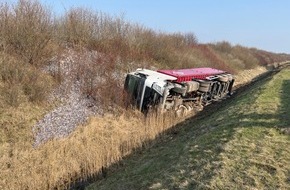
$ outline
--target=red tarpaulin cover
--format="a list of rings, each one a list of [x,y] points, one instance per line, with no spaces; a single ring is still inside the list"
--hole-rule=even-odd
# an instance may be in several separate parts
[[[212,76],[224,73],[226,72],[224,71],[212,68],[193,68],[191,69],[185,69],[167,70],[158,70],[157,72],[165,74],[176,77],[177,78],[177,82],[189,81],[193,79],[206,79],[206,77]]]

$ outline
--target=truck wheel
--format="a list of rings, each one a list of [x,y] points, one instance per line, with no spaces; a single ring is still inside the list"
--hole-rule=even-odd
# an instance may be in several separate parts
[[[228,76],[228,80],[231,81],[233,80],[233,76],[230,74],[226,75]]]
[[[200,86],[209,86],[211,83],[211,81],[203,80],[198,80],[198,81],[200,84]]]
[[[198,81],[200,84],[198,91],[204,92],[208,92],[209,91],[211,82],[210,81],[200,80]]]
[[[216,79],[221,82],[228,82],[229,79],[227,75],[222,75],[218,77],[220,78]]]
[[[185,92],[186,94],[187,88],[182,86],[183,85],[179,85],[175,84],[176,85],[173,89],[172,87],[172,91],[177,92],[175,93],[183,94],[184,96]]]
[[[199,91],[204,92],[208,92],[210,88],[209,84],[208,86],[200,86],[198,90]]]
[[[199,88],[200,83],[195,81],[188,81],[183,84],[186,86],[187,90],[187,92],[190,92],[197,91]]]

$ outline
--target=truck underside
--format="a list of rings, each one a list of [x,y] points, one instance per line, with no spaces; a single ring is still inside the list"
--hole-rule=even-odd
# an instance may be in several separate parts
[[[152,108],[162,112],[173,110],[179,115],[184,114],[194,109],[201,109],[210,102],[219,100],[231,94],[232,87],[234,82],[234,76],[224,71],[211,68],[194,68],[192,69],[168,70],[161,70],[155,71],[144,69],[138,69],[134,72],[128,73],[126,79],[124,87],[133,105],[137,106],[140,111],[146,113]]]

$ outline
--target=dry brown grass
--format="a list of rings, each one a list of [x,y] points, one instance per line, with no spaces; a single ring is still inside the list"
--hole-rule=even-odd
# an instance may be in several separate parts
[[[48,94],[52,88],[54,83],[51,77],[45,74],[34,67],[30,65],[26,65],[21,61],[11,56],[4,53],[0,53],[0,79],[3,85],[0,88],[1,89],[0,94],[5,102],[8,106],[12,106],[17,107],[23,102],[28,101],[40,103],[46,100]]]
[[[77,179],[85,179],[101,171],[102,167],[108,167],[119,161],[125,156],[132,153],[133,150],[142,146],[146,146],[146,142],[153,140],[161,133],[167,130],[177,123],[179,120],[167,115],[163,117],[152,117],[144,120],[143,116],[135,112],[127,113],[117,117],[112,115],[108,115],[98,118],[99,117],[92,118],[87,126],[79,127],[75,132],[65,139],[51,141],[43,145],[37,149],[32,148],[30,144],[32,140],[31,135],[29,140],[18,141],[13,144],[8,142],[1,144],[1,153],[0,162],[5,164],[1,168],[0,189],[52,189],[56,187],[61,189],[66,187]]]
[[[280,130],[289,128],[290,121],[288,117],[289,109],[290,71],[285,69],[276,75],[259,80],[244,91],[212,109],[207,109],[209,113],[202,112],[210,117],[188,119],[181,127],[176,131],[178,135],[169,134],[162,142],[139,155],[133,155],[121,163],[125,166],[107,174],[106,178],[97,180],[85,189],[201,189],[289,189],[290,153],[289,149],[290,143],[289,135]]]
[[[84,179],[101,171],[101,167],[107,167],[131,153],[134,149],[142,146],[179,122],[175,117],[168,115],[161,117],[152,116],[145,120],[140,114],[119,108],[124,102],[120,80],[111,78],[118,72],[141,66],[154,66],[166,68],[179,68],[205,66],[237,71],[253,67],[259,63],[268,64],[274,61],[289,59],[289,55],[275,55],[271,53],[258,50],[232,46],[226,43],[216,47],[212,45],[199,45],[194,33],[184,34],[171,34],[156,32],[143,26],[125,21],[122,15],[118,17],[112,17],[106,14],[83,9],[72,9],[60,18],[53,19],[50,10],[41,5],[37,0],[30,1],[20,0],[14,4],[0,4],[0,127],[0,189],[44,189],[63,188],[80,177]],[[56,50],[66,47],[81,50],[95,50],[101,53],[102,57],[91,64],[79,64],[75,75],[83,81],[83,92],[101,100],[104,106],[111,107],[113,103],[119,110],[116,115],[108,115],[98,118],[92,118],[87,126],[80,127],[67,138],[51,141],[36,149],[32,148],[33,141],[32,126],[54,106],[46,104],[46,96],[54,82],[50,77],[39,70],[49,59],[58,54]],[[112,93],[108,89],[114,88],[119,93]],[[65,77],[55,74],[55,79]],[[95,82],[101,78],[102,82]],[[257,64],[255,57],[259,60]],[[253,54],[248,53],[253,50]]]

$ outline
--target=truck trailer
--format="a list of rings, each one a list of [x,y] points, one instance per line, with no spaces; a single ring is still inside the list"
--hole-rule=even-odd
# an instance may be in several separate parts
[[[138,69],[135,71],[127,74],[125,81],[124,88],[127,93],[131,103],[144,113],[148,113],[149,109],[155,109],[161,112],[165,112],[169,110],[174,110],[179,115],[184,114],[194,109],[201,109],[206,105],[210,103],[221,99],[232,94],[232,88],[235,80],[233,75],[225,71],[208,67],[206,68],[174,69],[172,70],[159,70],[155,71],[146,69]]]

